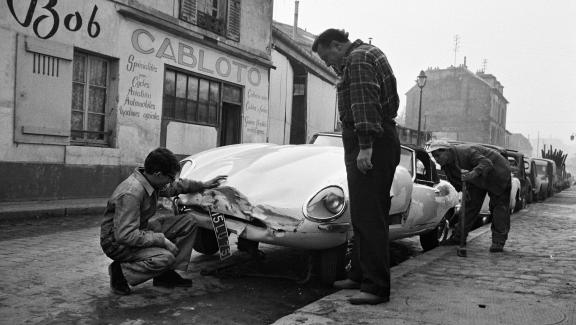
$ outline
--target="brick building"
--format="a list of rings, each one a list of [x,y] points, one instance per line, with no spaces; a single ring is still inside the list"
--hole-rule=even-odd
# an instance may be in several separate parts
[[[493,144],[503,146],[507,145],[506,126],[507,101],[503,94],[503,87],[493,75],[480,72],[475,74],[468,70],[466,65],[451,67],[444,69],[429,69],[425,72],[427,76],[427,82],[423,90],[422,97],[421,130],[433,132],[434,137]],[[418,121],[420,89],[415,84],[406,94],[406,107],[405,126],[413,129],[417,129]]]

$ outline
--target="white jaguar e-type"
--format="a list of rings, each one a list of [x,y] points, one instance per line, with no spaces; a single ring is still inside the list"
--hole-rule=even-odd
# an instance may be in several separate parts
[[[346,245],[353,235],[348,204],[348,189],[340,133],[317,133],[308,145],[243,144],[220,147],[196,154],[182,160],[181,178],[206,181],[218,175],[228,175],[227,183],[223,186],[196,194],[180,195],[177,201],[178,211],[192,213],[201,227],[196,250],[206,254],[223,253],[222,246],[226,244],[228,233],[235,233],[242,241],[256,243],[261,242],[276,245],[320,251],[320,277],[325,282],[332,282],[341,269]],[[458,203],[458,195],[453,186],[437,176],[435,165],[424,149],[404,144],[401,149],[401,161],[396,170],[390,194],[392,198],[389,221],[390,229],[390,240],[419,235],[422,248],[429,251],[446,238],[450,220]]]

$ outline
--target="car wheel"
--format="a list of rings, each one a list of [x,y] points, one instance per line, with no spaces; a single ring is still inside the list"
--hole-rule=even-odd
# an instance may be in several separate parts
[[[196,237],[193,249],[202,254],[208,255],[212,255],[216,253],[219,249],[217,240],[214,231],[207,229],[203,228],[199,228],[197,231]]]
[[[449,238],[451,234],[453,229],[452,229],[447,217],[444,216],[436,228],[419,236],[421,245],[424,252],[428,251],[434,248],[439,246],[439,244]]]
[[[319,252],[319,268],[318,272],[321,282],[326,285],[331,285],[337,280],[345,278],[346,273],[345,270],[347,259],[347,244],[345,244],[332,248],[326,249]]]

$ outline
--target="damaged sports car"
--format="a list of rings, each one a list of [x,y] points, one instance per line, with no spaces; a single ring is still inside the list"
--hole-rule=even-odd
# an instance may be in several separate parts
[[[308,145],[242,144],[215,148],[183,159],[180,177],[197,180],[207,180],[219,175],[228,175],[227,182],[220,187],[197,194],[180,195],[176,202],[179,211],[193,213],[201,226],[199,246],[195,248],[205,254],[227,254],[225,246],[230,233],[237,235],[242,241],[252,243],[264,243],[317,251],[319,255],[320,278],[325,282],[333,281],[342,270],[346,245],[353,236],[349,213],[347,181],[340,136],[336,133],[318,133]],[[390,194],[392,198],[389,223],[391,240],[419,235],[423,249],[428,250],[438,246],[439,241],[446,239],[449,222],[458,203],[458,195],[453,186],[447,182],[439,179],[435,166],[427,152],[419,147],[402,145],[401,161],[396,170]]]

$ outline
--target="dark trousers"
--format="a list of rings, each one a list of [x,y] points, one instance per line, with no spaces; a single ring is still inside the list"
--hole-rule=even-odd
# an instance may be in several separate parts
[[[510,193],[511,189],[510,180],[508,186],[503,192],[498,194],[487,191],[467,182],[467,191],[465,215],[465,234],[467,235],[474,225],[479,217],[479,213],[482,207],[486,195],[487,193],[490,199],[489,205],[489,209],[492,215],[492,222],[491,226],[493,242],[505,243],[508,237],[508,233],[510,228]],[[459,232],[456,232],[456,236],[458,236]]]
[[[371,293],[379,296],[388,297],[390,293],[389,235],[388,217],[391,202],[390,191],[396,167],[400,159],[400,146],[394,123],[384,125],[384,135],[375,139],[373,146],[372,159],[373,169],[364,174],[359,171],[356,164],[356,160],[359,150],[357,137],[352,128],[343,128],[343,134],[351,216],[354,235],[351,258],[352,258],[351,268],[348,277],[353,280],[361,283],[361,291]]]

